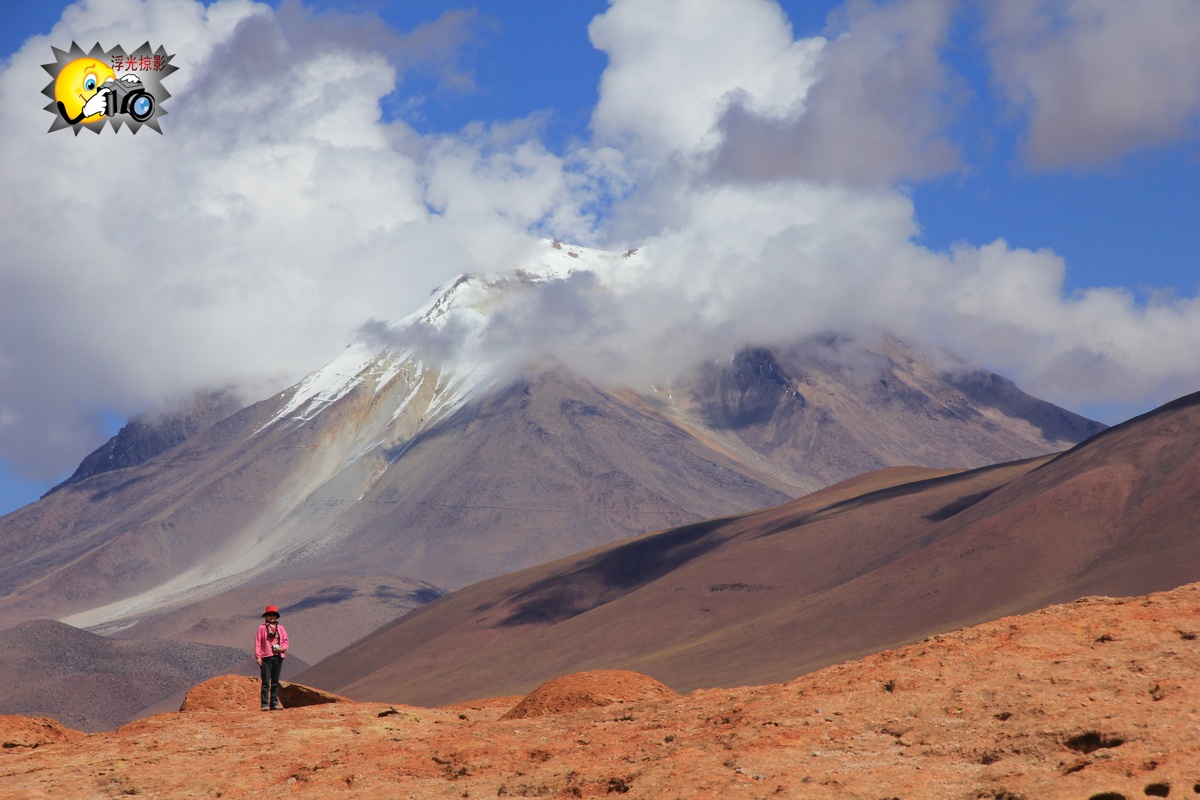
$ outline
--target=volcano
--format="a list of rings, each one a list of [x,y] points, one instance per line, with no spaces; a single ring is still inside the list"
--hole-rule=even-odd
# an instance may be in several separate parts
[[[272,397],[229,411],[229,392],[203,393],[182,410],[137,419],[84,463],[73,478],[41,500],[0,520],[0,614],[6,626],[46,618],[118,638],[186,641],[242,649],[265,603],[277,604],[286,615],[297,658],[315,663],[444,592],[644,533],[774,506],[870,470],[905,465],[958,470],[1060,451],[1103,429],[1101,425],[1025,394],[1005,379],[883,335],[867,340],[831,334],[782,345],[732,348],[726,358],[682,367],[671,381],[639,388],[602,383],[549,356],[516,361],[501,344],[514,313],[566,285],[604,293],[603,275],[640,257],[547,244],[539,257],[508,274],[458,277],[435,292],[424,306],[390,324],[371,324],[332,362]]]

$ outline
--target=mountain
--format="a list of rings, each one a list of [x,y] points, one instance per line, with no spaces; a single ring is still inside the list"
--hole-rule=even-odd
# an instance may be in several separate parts
[[[297,679],[358,699],[437,705],[486,696],[522,693],[557,674],[597,668],[628,669],[654,677],[677,691],[772,682],[945,631],[1090,595],[1129,595],[1169,589],[1200,578],[1200,394],[1194,394],[1091,438],[1065,453],[967,471],[887,470],[859,477],[773,508],[651,533],[464,588],[408,615],[325,660]]]
[[[785,469],[793,481],[814,490],[869,471],[891,466],[976,467],[1063,450],[1099,432],[1106,427],[1029,396],[1003,377],[970,367],[949,353],[937,353],[940,367],[911,346],[888,336],[868,346],[842,336],[826,335],[783,348],[742,350],[726,363],[703,365],[673,387],[668,398],[658,394],[674,418],[690,421],[708,437],[717,438],[724,446],[764,456]]]
[[[942,635],[777,684],[700,690],[679,697],[646,676],[600,670],[559,677],[528,694],[431,709],[379,703],[328,702],[264,714],[256,710],[254,681],[222,676],[190,691],[185,711],[158,714],[113,731],[84,737],[43,720],[0,716],[0,798],[103,796],[186,797],[192,796],[383,797],[417,798],[480,797],[796,798],[903,798],[907,800],[1048,798],[1104,800],[1194,797],[1200,785],[1200,752],[1195,745],[1200,672],[1200,584],[1165,593],[1129,598],[1091,598]]]
[[[595,384],[550,358],[515,364],[494,341],[496,320],[510,320],[532,296],[585,271],[601,275],[640,257],[548,245],[535,261],[505,276],[462,276],[436,292],[425,306],[389,325],[372,325],[327,366],[278,394],[229,414],[212,412],[174,444],[144,460],[97,457],[79,479],[0,521],[0,615],[7,624],[47,617],[126,638],[164,637],[241,647],[265,603],[287,606],[298,653],[315,662],[440,592],[644,532],[770,506],[871,468],[904,464],[967,468],[1064,449],[1104,427],[1023,394],[1008,382],[938,356],[938,364],[896,340],[858,341],[832,336],[784,347],[738,351],[717,363],[702,364],[670,384],[640,392]],[[137,448],[144,429],[132,425],[117,439],[123,451],[149,456],[160,447]]]
[[[176,446],[240,409],[242,405],[232,390],[217,390],[205,393],[198,393],[165,409],[136,415],[101,447],[86,456],[72,475],[48,491],[47,495],[98,474],[138,465]]]

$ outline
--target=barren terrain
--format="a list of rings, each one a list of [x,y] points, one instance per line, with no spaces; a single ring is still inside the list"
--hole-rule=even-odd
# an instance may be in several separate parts
[[[428,604],[294,677],[361,700],[394,700],[420,705],[441,705],[481,696],[523,694],[556,675],[600,668],[626,669],[654,676],[676,691],[775,682],[940,633],[1093,595],[1132,596],[1168,590],[1200,578],[1200,394],[1192,395],[1104,432],[1062,454],[961,472],[901,468],[870,473],[772,508],[636,537],[473,585]]]
[[[332,702],[265,713],[257,711],[254,679],[215,678],[192,692],[188,711],[155,715],[113,731],[77,739],[47,723],[0,717],[0,798],[219,797],[323,797],[476,798],[522,797],[751,798],[859,798],[1041,800],[1195,797],[1200,783],[1200,583],[1169,592],[1128,599],[1092,598],[943,635],[774,685],[704,689],[679,697],[650,678],[622,671],[567,676],[541,688],[525,714],[509,714],[523,698],[507,697],[430,709],[383,703]]]

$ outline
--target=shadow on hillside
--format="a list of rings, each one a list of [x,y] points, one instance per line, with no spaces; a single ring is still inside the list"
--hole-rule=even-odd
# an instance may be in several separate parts
[[[118,493],[136,484],[145,481],[149,477],[145,475],[141,475],[112,485],[92,490],[89,499],[92,502],[99,502],[114,494]]]
[[[730,520],[726,518],[697,523],[640,538],[601,553],[570,572],[552,576],[533,584],[509,598],[518,608],[498,624],[505,626],[558,623],[608,603],[676,569],[721,545],[727,538],[716,534]]]

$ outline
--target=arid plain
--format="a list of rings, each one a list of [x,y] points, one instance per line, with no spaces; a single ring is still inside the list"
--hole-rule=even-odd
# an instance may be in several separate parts
[[[1091,598],[938,636],[775,685],[698,690],[679,697],[653,679],[630,672],[587,673],[560,678],[537,691],[525,716],[510,713],[523,698],[506,697],[432,709],[381,703],[332,702],[265,713],[254,710],[254,679],[216,678],[194,690],[185,712],[164,713],[88,737],[15,717],[0,718],[0,798],[215,797],[314,797],[475,798],[525,797],[750,798],[861,798],[1030,800],[1195,797],[1200,791],[1200,585],[1194,585],[1137,599]]]

